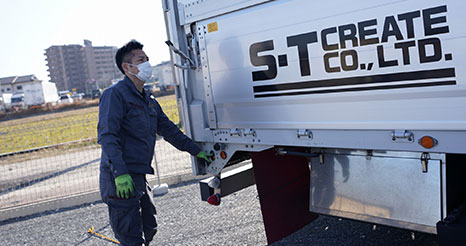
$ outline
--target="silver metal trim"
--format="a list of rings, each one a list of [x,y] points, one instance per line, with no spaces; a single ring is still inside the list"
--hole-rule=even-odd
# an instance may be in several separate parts
[[[217,122],[215,106],[214,101],[211,81],[210,77],[210,73],[208,64],[208,60],[206,44],[205,36],[206,30],[206,25],[196,25],[196,36],[199,43],[199,47],[201,63],[200,69],[202,69],[202,74],[205,94],[206,96],[205,100],[207,108],[208,125],[211,130],[217,128]]]
[[[192,1],[185,4],[183,9],[184,9],[183,24],[187,24],[206,19],[225,14],[249,7],[271,1],[273,0],[230,0],[226,1],[212,0],[195,0],[197,1]]]
[[[442,220],[446,218],[447,216],[447,189],[446,185],[447,181],[446,174],[446,163],[445,159],[443,160],[441,160],[441,170],[440,168],[441,174],[441,211],[442,209],[441,218]]]
[[[377,223],[408,229],[431,233],[436,233],[436,222],[442,219],[445,208],[441,206],[445,201],[445,196],[442,192],[442,175],[444,154],[433,155],[438,159],[431,159],[428,173],[417,172],[421,153],[398,152],[384,153],[373,152],[371,160],[366,159],[367,151],[358,150],[354,151],[349,150],[329,149],[322,150],[312,149],[314,154],[325,153],[326,165],[316,165],[312,166],[310,182],[310,211],[320,213]],[[319,161],[316,157],[310,161]]]
[[[322,214],[326,214],[334,216],[346,218],[353,219],[366,222],[370,222],[380,224],[387,225],[399,228],[406,229],[433,234],[437,234],[436,227],[433,227],[419,224],[411,223],[400,221],[392,221],[381,218],[368,215],[355,214],[355,213],[339,211],[330,210],[326,209],[314,208],[313,211],[314,212]]]

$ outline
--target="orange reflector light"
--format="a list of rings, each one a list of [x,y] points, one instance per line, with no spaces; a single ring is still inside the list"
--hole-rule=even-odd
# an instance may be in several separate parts
[[[437,145],[437,140],[432,137],[428,136],[424,136],[420,139],[419,139],[418,143],[425,148],[429,149]]]
[[[225,160],[227,157],[227,155],[225,151],[221,151],[220,153],[220,157]]]
[[[208,203],[212,205],[218,206],[219,205],[221,201],[220,196],[219,194],[214,194],[210,196],[209,196],[207,200]]]

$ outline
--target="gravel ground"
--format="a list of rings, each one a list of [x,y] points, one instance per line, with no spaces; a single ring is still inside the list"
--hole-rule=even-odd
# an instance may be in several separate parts
[[[158,214],[159,231],[154,240],[154,245],[267,245],[256,188],[252,186],[228,197],[223,198],[222,203],[219,207],[211,206],[200,200],[199,189],[197,182],[189,182],[170,187],[169,193],[155,198]],[[82,206],[43,213],[27,217],[0,222],[0,242],[4,245],[116,245],[93,236],[89,236],[87,232],[91,225],[95,227],[96,232],[113,238],[113,234],[109,225],[106,205],[102,203],[96,203]],[[376,226],[366,223],[326,216],[320,216],[317,220],[290,236],[274,244],[275,246],[282,245],[419,245],[437,245],[436,236],[381,226]]]

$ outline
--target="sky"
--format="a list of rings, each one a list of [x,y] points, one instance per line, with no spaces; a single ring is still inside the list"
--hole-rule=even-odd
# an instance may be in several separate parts
[[[167,40],[161,0],[8,0],[0,0],[0,43],[2,58],[0,62],[0,77],[35,74],[40,80],[49,81],[45,57],[45,49],[53,45],[63,45],[78,44],[83,46],[83,39],[91,40],[93,46],[113,46],[120,47],[132,39],[136,39],[144,45],[143,49],[150,58],[151,66],[170,59],[168,48],[164,42]]]

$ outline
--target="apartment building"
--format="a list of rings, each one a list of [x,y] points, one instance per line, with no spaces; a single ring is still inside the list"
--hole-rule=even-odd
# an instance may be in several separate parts
[[[84,40],[84,46],[78,45],[72,45],[52,46],[46,49],[45,53],[50,80],[56,83],[58,90],[63,91],[67,90],[80,92],[89,93],[94,89],[99,89],[104,88],[110,85],[112,80],[120,78],[121,74],[116,65],[114,59],[117,48],[112,46],[92,46],[92,42],[88,40]]]

